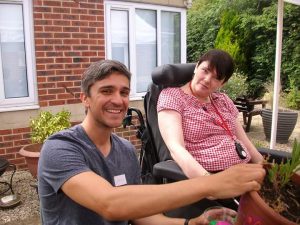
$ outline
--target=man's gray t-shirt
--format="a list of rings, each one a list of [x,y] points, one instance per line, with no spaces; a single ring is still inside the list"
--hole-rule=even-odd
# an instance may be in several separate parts
[[[38,188],[41,207],[41,214],[43,225],[125,225],[129,221],[107,221],[94,212],[76,203],[63,193],[60,187],[70,178],[85,171],[92,171],[105,179],[114,186],[116,186],[114,177],[118,176],[125,177],[128,184],[140,184],[140,167],[135,152],[134,146],[128,141],[113,134],[111,136],[111,150],[108,156],[104,157],[87,135],[81,125],[76,126],[53,135],[44,143],[39,161],[38,174]],[[98,191],[97,187],[92,187]],[[83,195],[86,193],[79,193]]]

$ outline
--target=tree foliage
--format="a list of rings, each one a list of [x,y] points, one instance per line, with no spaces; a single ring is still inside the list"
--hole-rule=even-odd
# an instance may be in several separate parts
[[[276,42],[277,14],[277,1],[273,0],[222,0],[194,0],[192,8],[188,11],[187,24],[187,47],[188,61],[196,61],[201,54],[211,48],[219,48],[228,51],[234,58],[236,65],[236,69],[247,76],[247,82],[249,86],[248,93],[249,97],[261,97],[264,93],[264,84],[269,81],[273,81],[274,77]],[[295,5],[288,3],[284,3],[283,40],[281,74],[281,84],[284,91],[294,90],[300,86],[300,6]]]

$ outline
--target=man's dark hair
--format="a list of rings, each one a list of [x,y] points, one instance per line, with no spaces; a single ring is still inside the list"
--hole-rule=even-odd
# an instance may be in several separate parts
[[[118,61],[114,60],[103,60],[92,63],[88,68],[87,68],[83,74],[81,86],[82,91],[86,94],[84,95],[90,96],[90,87],[97,81],[105,79],[107,77],[113,73],[118,73],[122,74],[128,78],[129,82],[131,78],[131,74],[124,64]]]
[[[202,62],[207,61],[208,61],[209,66],[209,70],[211,70],[215,69],[217,74],[217,78],[218,80],[222,80],[224,79],[223,83],[227,82],[232,75],[234,70],[234,63],[232,57],[226,52],[222,50],[216,49],[212,49],[207,52],[199,58],[197,65],[197,68]]]

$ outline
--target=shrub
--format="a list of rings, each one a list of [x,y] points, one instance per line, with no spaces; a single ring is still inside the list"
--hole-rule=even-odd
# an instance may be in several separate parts
[[[221,90],[227,94],[232,100],[234,100],[238,97],[241,97],[246,95],[247,94],[248,86],[246,82],[246,76],[241,73],[239,73],[235,72],[225,85],[223,86]]]
[[[70,127],[71,126],[70,119],[71,114],[69,111],[63,110],[55,114],[50,113],[52,112],[46,111],[42,111],[37,118],[31,119],[30,124],[31,132],[31,139],[32,143],[42,143],[51,135],[59,131]]]

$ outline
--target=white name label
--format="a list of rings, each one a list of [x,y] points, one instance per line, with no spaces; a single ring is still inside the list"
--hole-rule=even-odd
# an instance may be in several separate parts
[[[126,179],[125,174],[121,174],[123,175],[114,176],[114,180],[115,186],[120,186],[125,185],[127,184],[127,180]]]

